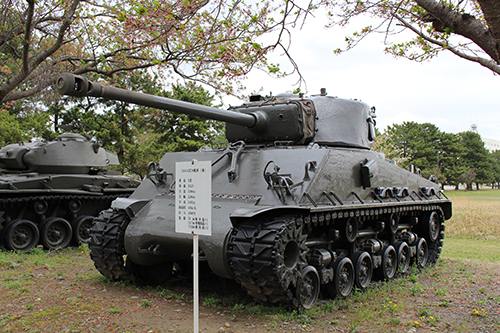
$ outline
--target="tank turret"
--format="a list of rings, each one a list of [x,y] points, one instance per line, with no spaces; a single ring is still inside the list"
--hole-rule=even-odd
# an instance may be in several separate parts
[[[31,172],[36,171],[42,173],[79,173],[83,174],[94,173],[104,170],[113,165],[119,165],[117,155],[100,147],[99,143],[92,143],[82,135],[74,133],[65,133],[58,136],[55,141],[47,142],[21,143],[8,145],[0,149],[0,167],[4,173],[9,172]]]
[[[328,97],[324,89],[320,94],[307,97],[293,94],[284,94],[267,98],[254,95],[248,104],[224,110],[103,86],[80,77],[67,74],[56,80],[59,92],[74,96],[98,96],[227,122],[226,135],[230,143],[225,149],[204,147],[197,152],[167,153],[160,161],[149,163],[146,178],[130,198],[113,200],[111,209],[102,212],[93,224],[89,246],[96,268],[108,278],[160,285],[176,274],[192,267],[192,236],[175,231],[176,201],[195,209],[189,198],[175,183],[177,162],[210,161],[212,173],[212,236],[200,236],[200,257],[217,276],[235,279],[256,301],[288,305],[297,309],[314,307],[322,288],[332,297],[347,297],[354,287],[365,290],[373,279],[386,280],[407,272],[411,264],[422,267],[435,263],[441,251],[445,221],[452,216],[451,202],[441,194],[433,178],[425,179],[419,174],[400,168],[380,154],[369,149],[374,137],[374,109],[359,101]],[[196,226],[198,220],[190,220]]]
[[[327,96],[325,89],[319,95],[306,98],[293,94],[284,94],[269,98],[258,96],[253,96],[250,102],[241,106],[231,108],[227,111],[211,107],[121,89],[89,81],[84,77],[64,73],[56,82],[57,88],[61,94],[78,97],[87,96],[101,97],[112,100],[118,100],[145,106],[217,120],[226,122],[226,137],[231,142],[242,141],[246,143],[272,143],[277,142],[306,145],[313,143],[324,145],[354,147],[369,149],[375,137],[373,112],[368,105],[359,101],[341,99]]]

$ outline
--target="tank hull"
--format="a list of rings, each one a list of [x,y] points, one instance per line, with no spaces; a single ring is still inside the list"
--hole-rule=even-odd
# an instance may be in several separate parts
[[[361,149],[349,148],[308,149],[304,147],[295,147],[290,149],[249,147],[243,151],[239,158],[238,178],[229,183],[227,173],[231,160],[227,157],[213,167],[212,186],[212,217],[213,225],[212,236],[200,236],[200,248],[212,271],[222,277],[231,278],[235,276],[228,261],[228,240],[234,227],[248,221],[265,221],[277,215],[318,216],[330,216],[328,224],[333,227],[345,220],[343,214],[367,217],[368,221],[359,232],[375,236],[383,231],[373,232],[379,222],[384,220],[388,211],[397,213],[402,219],[417,216],[431,207],[440,208],[448,219],[451,213],[450,201],[436,196],[428,199],[418,194],[422,188],[432,188],[439,193],[437,184],[400,168],[385,160],[381,154]],[[190,261],[192,254],[192,235],[175,233],[175,193],[171,190],[173,178],[169,178],[163,186],[155,186],[147,179],[130,198],[136,200],[148,200],[147,204],[134,215],[125,232],[125,251],[131,261],[143,265],[152,265],[164,262]],[[300,186],[294,187],[293,194],[281,200],[277,192],[270,189],[262,173],[268,161],[273,161],[283,174],[289,174],[294,184],[302,182]],[[221,150],[193,153],[168,153],[159,163],[162,169],[173,175],[176,162],[184,162],[196,159],[203,161],[216,161],[225,152]],[[361,168],[367,159],[377,163],[377,178],[369,188],[363,188]],[[400,198],[393,196],[382,198],[373,196],[373,188],[407,188],[408,195]],[[308,172],[310,179],[304,181],[305,168],[313,162],[316,170]],[[325,193],[333,193],[340,200],[331,201]],[[308,239],[312,243],[316,241],[311,234]],[[154,248],[154,253],[147,250]]]

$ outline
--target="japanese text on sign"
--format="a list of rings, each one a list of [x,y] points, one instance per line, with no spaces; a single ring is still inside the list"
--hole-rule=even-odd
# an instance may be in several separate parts
[[[175,209],[176,232],[181,233],[192,233],[211,236],[211,161],[200,161],[194,160],[190,162],[176,162]]]

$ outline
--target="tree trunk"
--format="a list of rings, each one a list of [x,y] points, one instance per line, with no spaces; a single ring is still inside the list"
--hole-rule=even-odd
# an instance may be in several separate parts
[[[486,27],[476,18],[466,13],[461,13],[442,3],[434,0],[415,0],[418,5],[426,10],[431,15],[436,19],[433,23],[434,27],[442,29],[447,27],[452,29],[453,33],[463,36],[473,41],[497,63],[499,63],[498,41],[491,35],[491,30]],[[492,22],[500,21],[500,17],[498,17],[498,9],[500,5],[497,0],[478,0],[484,13],[488,12],[492,17]],[[483,1],[486,6],[486,12],[482,5]]]
[[[495,47],[497,54],[497,62],[499,62],[500,54],[500,1],[496,0],[478,0],[478,4],[479,3],[483,12],[489,28],[489,30],[495,42]]]

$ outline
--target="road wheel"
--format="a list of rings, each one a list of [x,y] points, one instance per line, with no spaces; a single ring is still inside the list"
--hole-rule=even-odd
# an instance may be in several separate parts
[[[327,291],[331,297],[337,297],[344,298],[348,296],[351,292],[354,284],[354,267],[352,261],[348,257],[344,257],[336,262],[334,265],[334,280],[326,285]]]
[[[377,270],[377,274],[379,278],[383,280],[387,280],[391,279],[395,276],[398,262],[397,255],[396,251],[392,245],[389,245],[384,251],[382,257],[382,264]]]
[[[420,238],[417,244],[417,251],[416,255],[415,260],[414,260],[419,268],[422,268],[426,266],[428,261],[429,254],[428,247],[426,240],[424,238]]]
[[[373,262],[371,257],[368,252],[356,252],[353,257],[355,276],[354,283],[357,288],[362,289],[367,288],[370,283],[372,279],[373,271]]]
[[[3,231],[2,237],[2,241],[5,247],[9,250],[15,251],[28,252],[32,249],[38,244],[39,240],[39,230],[36,224],[31,221],[24,219],[18,219],[14,220],[7,224]]]
[[[94,218],[93,216],[82,215],[72,222],[73,236],[73,241],[76,245],[84,243],[90,243],[90,231]]]
[[[400,242],[395,245],[397,250],[398,265],[398,269],[401,274],[405,274],[408,270],[410,265],[411,258],[410,253],[410,249],[407,243],[405,242]]]
[[[72,237],[72,228],[69,222],[62,218],[56,217],[52,217],[47,219],[41,224],[40,231],[40,239],[43,246],[47,249],[51,250],[59,248],[66,248],[70,244]]]
[[[297,288],[297,293],[296,298],[298,299],[299,305],[305,309],[311,308],[316,302],[319,296],[320,290],[320,280],[318,272],[314,266],[308,266],[303,269],[302,276],[298,281]]]

